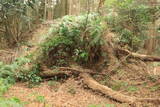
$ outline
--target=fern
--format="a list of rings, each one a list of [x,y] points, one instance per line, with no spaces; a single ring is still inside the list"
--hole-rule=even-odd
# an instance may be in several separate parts
[[[49,33],[51,34],[43,44],[41,45],[42,47],[43,58],[45,57],[47,61],[45,62],[50,66],[57,65],[66,65],[66,64],[68,61],[70,56],[77,62],[84,63],[85,65],[88,61],[92,61],[91,62],[96,58],[93,57],[99,57],[100,55],[100,48],[103,43],[102,36],[102,34],[105,28],[101,23],[103,20],[96,14],[88,14],[90,15],[72,16],[64,16],[58,25],[57,24],[54,33]],[[79,50],[79,52],[76,51]],[[46,62],[51,62],[49,63]]]

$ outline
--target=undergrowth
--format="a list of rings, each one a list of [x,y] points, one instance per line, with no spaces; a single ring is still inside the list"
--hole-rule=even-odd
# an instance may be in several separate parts
[[[7,98],[3,97],[3,96],[14,83],[19,79],[20,71],[21,71],[25,69],[24,66],[25,64],[30,62],[30,60],[29,59],[24,57],[19,57],[21,58],[17,58],[12,64],[8,65],[9,64],[5,64],[2,62],[0,62],[0,107],[23,107],[24,104],[17,98],[16,97],[12,98]],[[30,81],[32,80],[27,80]],[[35,78],[34,76],[33,78]],[[27,76],[28,78],[28,75]]]
[[[106,20],[111,30],[116,33],[119,37],[119,44],[124,45],[133,50],[136,51],[144,46],[145,40],[150,39],[148,35],[148,31],[150,27],[149,25],[154,19],[155,21],[153,14],[159,11],[159,9],[157,8],[150,8],[149,6],[143,5],[138,5],[134,4],[134,0],[124,1],[123,2],[121,1],[116,0],[111,4],[110,5],[115,7],[115,9],[114,10],[110,9],[112,11],[106,16]]]
[[[24,103],[19,100],[19,99],[15,97],[11,98],[6,98],[0,97],[0,107],[24,107]]]
[[[46,64],[51,67],[52,66],[66,66],[70,64],[68,62],[71,60],[79,63],[80,64],[85,65],[87,64],[96,62],[101,56],[101,45],[103,44],[102,35],[103,32],[105,27],[101,24],[102,20],[97,14],[88,14],[90,15],[74,16],[67,16],[63,17],[60,23],[52,28],[51,28],[50,32],[52,32],[45,42],[42,45],[43,57],[45,64]]]
[[[17,58],[12,64],[8,65],[9,64],[5,64],[2,62],[0,62],[0,95],[2,96],[10,87],[11,86],[17,81],[28,82],[29,84],[33,84],[37,83],[36,84],[40,82],[41,80],[41,79],[38,75],[39,71],[39,67],[36,65],[31,68],[33,69],[28,69],[25,64],[29,63],[32,61],[29,58],[25,57],[19,57],[21,58]]]
[[[42,78],[38,75],[40,71],[40,69],[39,65],[35,65],[31,68],[33,69],[27,70],[29,69],[24,69],[22,70],[18,73],[17,73],[16,77],[18,81],[27,82],[29,87],[33,87],[34,85],[38,85],[42,80]]]

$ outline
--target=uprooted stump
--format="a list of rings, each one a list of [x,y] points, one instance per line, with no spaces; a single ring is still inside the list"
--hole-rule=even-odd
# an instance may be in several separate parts
[[[113,90],[110,88],[106,86],[102,85],[92,78],[90,74],[97,74],[99,73],[94,73],[92,70],[84,69],[83,70],[81,69],[79,70],[74,68],[64,67],[60,67],[59,70],[60,70],[59,72],[55,72],[52,70],[45,71],[41,73],[40,72],[40,76],[45,77],[53,77],[59,75],[63,75],[74,74],[76,74],[74,73],[79,74],[80,78],[81,76],[83,80],[83,83],[89,87],[91,89],[95,91],[97,91],[109,97],[110,98],[122,103],[127,103],[132,104],[136,102],[148,102],[160,104],[160,98],[141,98],[133,97],[125,95]],[[105,75],[100,73],[98,74],[101,75]]]

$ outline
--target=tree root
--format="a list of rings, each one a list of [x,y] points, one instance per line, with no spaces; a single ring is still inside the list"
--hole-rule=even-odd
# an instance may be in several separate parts
[[[89,74],[96,74],[94,73],[90,73],[93,71],[86,69],[80,70],[72,68],[66,67],[61,67],[57,70],[61,70],[59,72],[55,72],[52,70],[45,71],[41,73],[40,74],[41,77],[51,77],[59,75],[67,75],[75,73],[80,75],[83,79],[84,84],[88,85],[87,86],[93,90],[97,91],[104,94],[112,99],[113,99],[119,102],[123,103],[127,103],[132,104],[136,102],[148,102],[160,104],[160,98],[142,98],[132,97],[125,95],[122,94],[116,91],[115,91],[108,87],[100,84],[92,78]]]
[[[117,67],[118,63],[117,65],[118,60],[115,56],[114,53],[115,55],[114,48],[111,42],[109,42],[107,43],[102,47],[104,52],[107,53],[108,58],[109,62],[108,66],[109,65],[103,72],[108,73],[108,74],[112,72],[114,69],[115,71],[115,66],[117,70],[118,66]]]
[[[51,71],[45,71],[40,73],[39,75],[44,78],[55,77],[53,76],[64,75],[70,75],[68,74],[72,72],[68,71],[67,72],[65,71],[56,72],[49,70]]]
[[[0,53],[5,53],[9,54],[13,54],[15,53],[10,50],[0,50]]]
[[[148,55],[140,54],[132,52],[131,52],[128,50],[120,48],[117,48],[118,51],[125,54],[129,54],[130,56],[134,58],[138,58],[144,61],[160,61],[160,57]]]
[[[87,69],[83,69],[83,70],[79,68],[79,69],[72,68],[68,67],[59,67],[58,69],[52,70],[48,69],[45,67],[43,67],[42,71],[44,71],[40,73],[40,76],[45,78],[46,77],[51,77],[59,75],[63,75],[76,74],[84,73],[93,74],[102,75],[106,76],[106,74],[104,73],[94,72],[91,70]]]

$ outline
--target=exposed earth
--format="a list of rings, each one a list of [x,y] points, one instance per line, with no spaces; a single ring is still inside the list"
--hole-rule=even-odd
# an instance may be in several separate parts
[[[82,82],[82,79],[77,77],[71,77],[67,79],[62,81],[50,80],[46,80],[42,83],[41,84],[31,88],[30,89],[26,83],[17,83],[10,88],[9,90],[4,96],[8,98],[10,97],[14,97],[18,98],[24,102],[25,102],[26,107],[160,107],[160,105],[151,103],[136,103],[131,105],[123,103],[118,102],[113,100],[108,97],[101,94],[85,87],[84,86]],[[102,78],[99,76],[94,76],[94,77],[98,82],[126,95],[139,97],[144,98],[149,98],[151,97],[156,98],[160,97],[160,82],[159,78],[160,74],[160,70],[159,63],[147,63],[140,61],[131,60],[130,62],[124,63],[119,68],[111,77],[112,78],[105,77],[107,78]],[[27,41],[33,45],[30,47],[26,46],[22,46],[20,50],[22,51],[12,51],[12,53],[14,57],[14,58],[18,56],[25,56],[25,55],[35,51],[37,47],[45,37],[44,35],[46,35],[49,28],[48,24],[45,24],[38,28],[35,32],[32,32],[32,39]],[[0,56],[6,60],[6,54],[5,54]],[[11,59],[7,59],[10,61],[13,58],[12,56]],[[50,22],[48,23],[52,23],[54,22]]]

